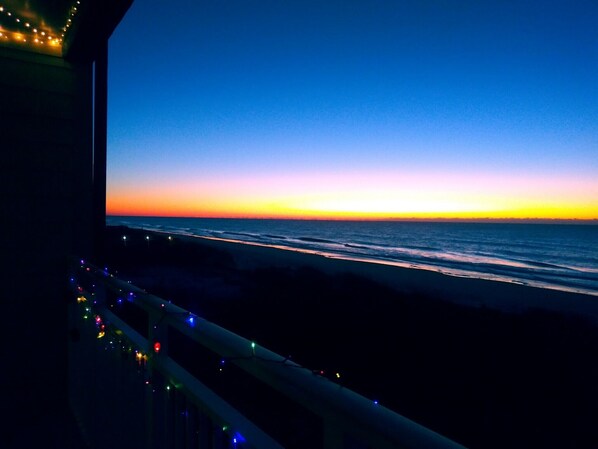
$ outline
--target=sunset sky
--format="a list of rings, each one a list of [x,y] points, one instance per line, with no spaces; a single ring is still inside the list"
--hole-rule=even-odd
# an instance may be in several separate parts
[[[136,0],[110,40],[107,213],[118,215],[332,218],[555,218],[598,219],[598,6],[595,1],[397,1],[357,0],[330,1],[208,0]]]

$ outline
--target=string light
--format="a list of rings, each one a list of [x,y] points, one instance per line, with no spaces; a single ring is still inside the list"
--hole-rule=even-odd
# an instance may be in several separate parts
[[[105,349],[119,349],[124,355],[133,353],[133,345],[127,341],[122,330],[113,328],[105,323],[100,314],[93,314],[95,325],[100,329],[96,338],[105,341]],[[225,357],[220,359],[218,368],[221,373],[228,360],[241,359],[257,359],[264,362],[282,364],[294,369],[306,369],[305,367],[292,363],[288,363],[290,356],[283,359],[272,359],[256,356],[256,342],[250,341],[251,356],[243,357]],[[151,386],[153,394],[157,392],[156,386],[152,386],[146,366],[150,358],[148,354],[139,349],[134,349],[134,359],[139,373],[143,374],[145,385]],[[77,304],[81,304],[84,311],[84,319],[91,311],[89,297],[95,293],[85,292],[81,285],[77,285],[75,277],[69,278],[73,289],[77,291]],[[86,265],[84,260],[80,260],[81,270],[85,276],[90,275],[102,280],[110,274],[107,267],[101,269]],[[222,431],[228,434],[228,441],[234,448],[246,442],[244,437],[236,432],[229,431],[229,425],[222,425]],[[181,319],[185,321],[191,326],[195,325],[195,316],[191,313],[186,311]],[[168,314],[180,314],[181,312],[169,311],[164,302],[159,305],[164,312],[158,323]],[[160,353],[162,349],[160,341],[155,341],[151,347],[154,353]],[[134,296],[133,291],[125,292],[119,289],[130,301]],[[325,375],[324,370],[311,370],[313,374]],[[114,301],[118,304],[122,304],[123,298],[119,296]],[[166,391],[170,392],[172,388],[170,383],[164,386]],[[339,380],[341,376],[339,372],[335,372],[334,376]],[[182,416],[187,416],[187,411],[181,411]],[[109,332],[113,332],[111,338],[106,338]],[[378,400],[373,400],[373,405],[378,405]],[[94,289],[95,284],[91,284]]]
[[[313,374],[321,376],[326,376],[326,371],[321,369],[309,369],[300,365],[286,363],[292,357],[288,356],[280,360],[274,360],[261,357],[256,355],[256,342],[250,341],[251,355],[246,357],[230,357],[221,359],[218,368],[219,372],[223,372],[223,369],[227,360],[254,359],[258,359],[264,362],[272,363],[285,364],[290,367],[309,370]],[[163,314],[154,327],[155,330],[168,313],[169,314],[180,314],[181,312],[171,312],[166,308],[166,303],[162,303],[158,306],[162,309]],[[187,317],[184,319],[190,326],[194,327],[196,322],[195,317],[191,312],[182,312]],[[147,362],[148,356],[143,354],[143,352],[139,351],[136,354],[137,360],[141,363]],[[104,275],[109,274],[109,269],[105,266],[102,270],[98,269],[93,269],[94,273],[100,273]],[[157,353],[162,350],[160,342],[155,342],[152,349]],[[85,265],[85,261],[83,259],[80,261],[82,269],[86,272],[90,272],[91,268]],[[339,380],[341,376],[340,372],[334,372],[334,376],[330,376],[329,380]],[[134,292],[125,292],[128,301],[132,301],[135,296]],[[117,297],[115,301],[118,304],[123,304],[123,298]],[[80,294],[83,291],[81,286],[77,286],[77,290]],[[100,319],[99,323],[104,324],[99,316],[100,315],[96,315],[96,320]],[[74,278],[70,277],[71,283],[74,283]],[[89,307],[85,311],[90,312]],[[121,293],[123,289],[118,289]],[[122,334],[122,330],[118,333]],[[111,303],[110,307],[114,306]],[[113,277],[113,275],[108,276]]]
[[[62,49],[62,45],[65,34],[62,32],[62,38],[56,37],[58,34],[48,26],[44,24],[44,30],[39,29],[39,26],[34,26],[30,21],[26,21],[24,17],[19,17],[11,11],[0,5],[0,20],[3,15],[10,19],[6,22],[12,25],[8,29],[4,28],[0,34],[0,38],[7,40],[12,39],[12,41],[24,44],[29,42],[35,46],[36,51],[48,52],[53,54],[60,53]],[[64,32],[73,22],[73,20],[80,8],[76,6],[82,3],[78,0],[69,8],[65,22],[65,26],[61,27]],[[35,36],[38,32],[45,40]]]

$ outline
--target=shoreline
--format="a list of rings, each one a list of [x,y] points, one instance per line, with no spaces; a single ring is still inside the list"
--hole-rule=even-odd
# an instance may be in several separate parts
[[[216,237],[200,236],[189,234],[170,233],[163,231],[153,230],[150,232],[172,235],[177,235],[181,237],[195,238],[213,241],[267,248],[272,248],[280,250],[320,256],[327,259],[344,260],[353,262],[368,263],[379,265],[385,265],[405,269],[409,269],[427,271],[447,276],[466,279],[473,279],[517,285],[545,290],[551,290],[588,296],[594,296],[598,299],[598,292],[589,291],[562,286],[556,286],[551,284],[539,282],[535,283],[515,280],[509,280],[496,275],[493,277],[489,273],[485,278],[483,272],[479,272],[444,268],[440,266],[426,265],[418,265],[411,263],[387,260],[380,258],[373,258],[344,255],[335,253],[281,245],[267,244],[262,243]]]
[[[445,272],[413,266],[407,267],[399,264],[371,259],[361,259],[332,255],[316,251],[212,237],[190,235],[154,230],[144,230],[135,228],[141,231],[163,235],[172,235],[183,240],[199,242],[214,249],[228,251],[241,269],[253,269],[261,267],[294,268],[309,266],[330,275],[340,275],[344,273],[365,277],[406,295],[440,298],[464,306],[493,308],[504,312],[519,313],[532,309],[543,309],[555,312],[571,313],[592,319],[598,325],[598,296],[587,293],[542,287],[499,280],[456,275]]]

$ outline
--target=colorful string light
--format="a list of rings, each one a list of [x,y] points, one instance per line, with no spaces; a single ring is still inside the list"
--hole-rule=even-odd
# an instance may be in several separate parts
[[[224,366],[226,360],[235,360],[255,358],[265,362],[286,364],[290,356],[282,360],[270,360],[256,355],[256,342],[252,341],[250,343],[251,355],[247,357],[230,357],[221,359],[218,369],[222,373]],[[324,377],[327,377],[326,371],[321,369],[310,369],[300,365],[288,364],[288,366],[309,370],[312,374]],[[167,310],[166,303],[161,303],[160,307],[163,311],[163,315],[154,326],[155,330],[167,314],[175,314],[180,312],[172,312]],[[183,312],[188,316],[184,319],[191,327],[195,327],[195,316],[190,312]],[[80,262],[80,268],[87,272],[91,272],[91,267],[87,265],[83,259]],[[338,372],[334,372],[334,376],[328,376],[330,380],[339,380],[342,375]],[[134,292],[127,292],[126,295],[128,301],[132,302],[135,296]],[[160,352],[162,346],[157,341],[158,349],[154,346],[153,349],[156,353]],[[120,296],[116,300],[116,304],[120,305],[124,302]],[[106,267],[101,271],[104,275],[110,270]],[[83,291],[81,287],[77,286],[79,292]],[[119,292],[123,293],[122,289],[119,289]],[[147,361],[147,354],[144,359]],[[109,277],[114,277],[111,273]],[[130,284],[132,281],[126,281]],[[114,306],[112,303],[110,307]]]
[[[108,340],[104,349],[120,350],[123,355],[134,353],[134,359],[138,368],[138,373],[142,374],[143,384],[151,388],[152,394],[157,392],[155,385],[153,385],[151,377],[148,377],[147,364],[150,357],[141,350],[137,349],[133,349],[133,344],[125,338],[122,330],[118,329],[114,329],[110,326],[106,326],[106,321],[98,314],[94,314],[94,321],[97,327],[99,325],[102,330],[96,338],[101,339]],[[238,447],[247,440],[240,434],[231,430],[230,426],[225,424],[221,426],[222,432],[226,435],[233,447]],[[178,388],[177,384],[172,382],[167,382],[163,389],[167,392],[166,398],[173,401],[173,397],[170,394],[173,390]],[[185,409],[180,412],[180,416],[184,418],[189,418],[189,410]],[[153,346],[155,352],[159,352],[161,348],[160,342],[155,342]],[[84,310],[88,313],[91,309],[85,305]],[[87,301],[76,301],[80,304]],[[111,334],[110,338],[107,338],[110,332]],[[92,293],[86,292],[90,296]]]
[[[94,321],[99,330],[97,339],[109,340],[107,347],[118,349],[127,354],[134,352],[134,356],[139,372],[144,374],[144,384],[152,387],[152,392],[156,392],[155,386],[152,386],[151,379],[147,377],[148,372],[146,366],[152,357],[140,349],[133,349],[133,345],[125,339],[122,329],[114,329],[105,322],[99,314],[93,314]],[[264,362],[281,364],[285,364],[290,367],[302,369],[308,369],[300,365],[287,363],[291,357],[275,360],[269,359],[256,355],[256,342],[250,341],[251,355],[244,357],[225,357],[220,360],[217,368],[221,373],[228,360],[251,359],[257,359]],[[89,306],[88,298],[96,293],[86,292],[81,285],[78,285],[75,278],[71,277],[70,281],[77,293],[77,303],[83,306],[84,318],[88,317],[92,310]],[[84,260],[80,260],[80,267],[83,273],[92,275],[101,273],[104,277],[108,276],[113,277],[106,266],[101,270],[86,264]],[[228,425],[222,425],[222,431],[228,434],[234,447],[246,441],[240,434],[231,432]],[[121,305],[125,296],[130,302],[136,297],[133,291],[125,292],[119,288],[121,295],[115,298],[115,303]],[[190,326],[194,327],[196,323],[195,315],[189,312],[185,312],[184,321]],[[160,307],[164,313],[157,324],[168,314],[177,314],[181,312],[169,311],[165,303],[161,303]],[[151,347],[156,354],[160,353],[163,348],[159,341],[154,341]],[[310,370],[314,375],[326,376],[325,370]],[[170,382],[165,385],[165,390],[169,392],[177,386]],[[340,379],[342,374],[335,372],[333,377]],[[378,400],[372,400],[373,405],[378,405]],[[105,338],[110,334],[111,338]]]

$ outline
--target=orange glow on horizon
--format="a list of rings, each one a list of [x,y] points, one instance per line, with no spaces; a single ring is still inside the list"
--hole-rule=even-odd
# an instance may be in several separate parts
[[[352,219],[367,220],[394,219],[527,219],[598,220],[598,184],[592,181],[582,180],[526,179],[475,176],[465,177],[431,174],[425,176],[405,175],[354,175],[333,175],[329,176],[299,175],[284,178],[280,176],[264,177],[257,179],[207,179],[200,181],[183,180],[177,185],[169,183],[162,185],[154,183],[152,188],[138,188],[133,184],[119,188],[109,188],[107,199],[107,214],[114,215],[224,218]]]
[[[108,200],[107,213],[111,215],[225,218],[282,218],[317,219],[476,219],[559,219],[598,220],[598,205],[543,203],[528,203],[520,201],[516,207],[510,209],[499,205],[494,208],[488,206],[475,208],[475,205],[448,203],[444,208],[442,204],[432,203],[435,207],[426,208],[424,203],[421,207],[408,208],[403,210],[365,207],[361,209],[352,207],[343,208],[340,201],[338,207],[303,208],[283,205],[262,203],[258,201],[250,203],[218,202],[192,202],[161,200],[138,197],[127,197]]]

